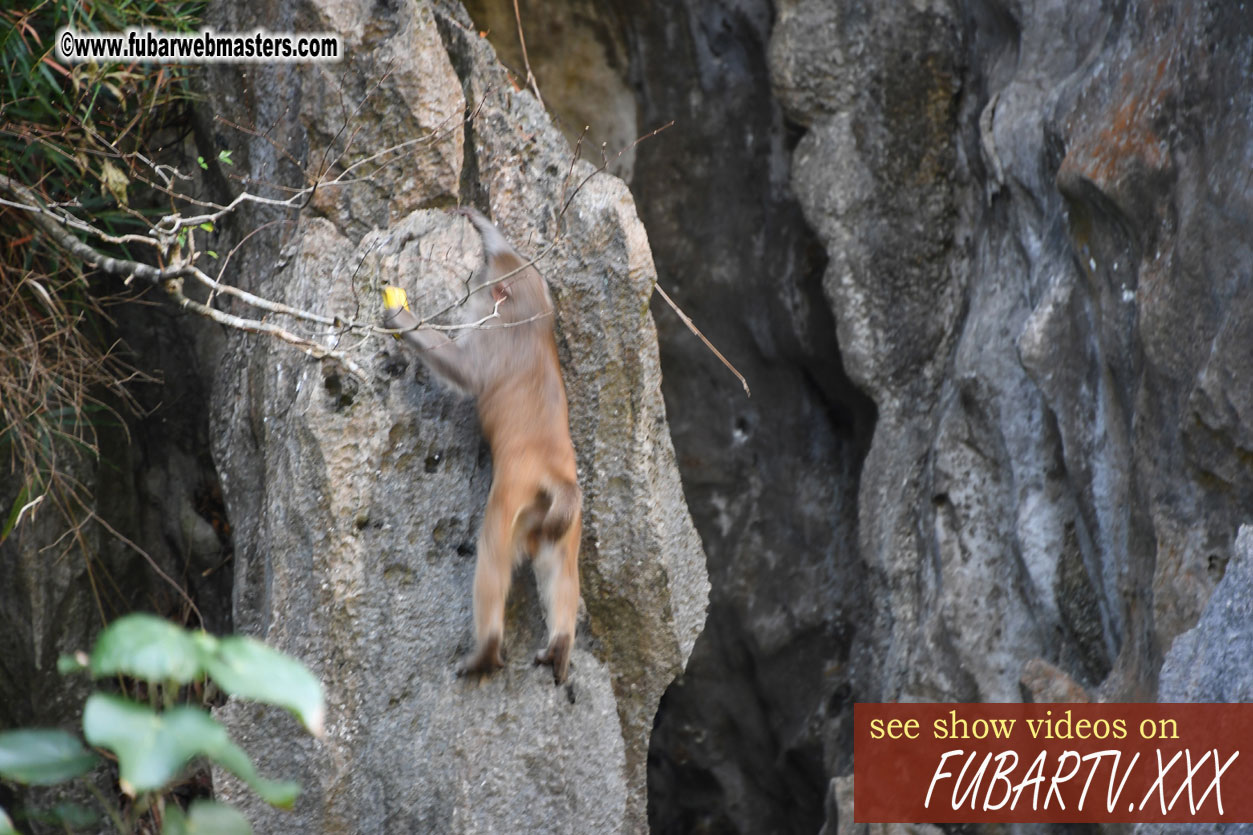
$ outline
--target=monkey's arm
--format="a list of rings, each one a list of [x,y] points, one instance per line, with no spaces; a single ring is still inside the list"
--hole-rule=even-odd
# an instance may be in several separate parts
[[[383,318],[383,327],[403,331],[399,336],[417,350],[425,363],[436,373],[461,391],[473,395],[477,393],[476,379],[473,365],[461,346],[442,331],[422,327],[419,320],[407,306],[404,290],[388,286],[383,290],[385,310]]]
[[[486,258],[490,261],[493,257],[503,254],[517,254],[514,249],[494,225],[479,211],[471,207],[458,207],[449,211],[450,213],[464,216],[473,224],[479,233],[483,243]]]

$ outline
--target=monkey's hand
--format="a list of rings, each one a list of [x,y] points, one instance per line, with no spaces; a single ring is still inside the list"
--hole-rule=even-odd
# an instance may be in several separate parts
[[[447,210],[449,214],[464,216],[471,222],[479,233],[483,242],[485,253],[489,259],[496,255],[505,253],[517,255],[516,251],[508,242],[493,223],[475,208],[467,206],[459,206]]]
[[[424,323],[408,308],[405,290],[386,284],[382,289],[385,310],[381,321],[384,327],[392,330],[395,337],[417,349],[426,364],[441,377],[457,389],[474,397],[481,390],[473,355],[468,355],[440,329],[422,327]]]

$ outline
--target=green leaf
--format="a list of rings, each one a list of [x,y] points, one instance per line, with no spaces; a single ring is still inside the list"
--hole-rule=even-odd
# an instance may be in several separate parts
[[[55,822],[61,824],[63,828],[76,829],[85,828],[97,822],[100,817],[98,813],[89,808],[77,803],[67,801],[56,804],[49,812],[48,816]]]
[[[70,832],[71,830],[86,828],[100,819],[100,815],[91,809],[71,801],[65,801],[56,804],[49,809],[26,807],[20,814],[19,820],[32,827],[42,824],[39,831],[48,831],[49,826],[58,831]]]
[[[299,791],[299,785],[291,782],[270,781],[260,777],[246,754],[232,742],[225,728],[204,711],[185,706],[175,707],[159,715],[145,706],[111,694],[94,693],[87,701],[83,717],[84,733],[89,743],[112,751],[118,758],[120,787],[129,795],[162,789],[175,779],[190,760],[198,756],[204,756],[236,775],[272,806],[290,807]]]
[[[198,155],[196,159],[198,164],[202,169],[207,170],[208,168],[207,162],[205,161],[203,156]]]
[[[241,698],[273,704],[291,710],[303,725],[315,735],[321,735],[325,712],[322,687],[317,678],[300,662],[250,637],[232,636],[219,639],[204,632],[190,632],[153,615],[140,613],[125,616],[114,622],[102,633],[90,657],[91,672],[96,677],[121,673],[148,681],[186,683],[206,672],[228,694]]]
[[[322,688],[317,678],[300,662],[252,638],[244,636],[231,636],[220,639],[215,653],[206,659],[206,669],[210,677],[229,695],[272,704],[291,710],[305,727],[316,736],[321,736],[325,712]]]
[[[163,835],[252,835],[252,829],[248,821],[240,812],[230,805],[198,799],[191,804],[189,813],[185,814],[175,805],[166,806],[165,820],[162,831]]]
[[[207,254],[211,257],[215,259],[219,257],[217,252],[212,250],[206,250]]]
[[[199,228],[205,231],[211,232],[214,230],[214,226],[212,222],[204,222],[199,224]]]
[[[0,528],[0,544],[5,541],[16,525],[24,508],[27,504],[28,500],[29,490],[28,486],[23,486],[19,491],[11,506],[10,512],[2,528]]]
[[[87,772],[97,764],[98,758],[84,748],[78,739],[65,731],[24,729],[0,732],[0,775],[24,784],[47,785],[61,783]]]
[[[233,162],[230,158],[232,151],[228,150],[221,150],[218,155],[218,160],[224,164],[233,166]]]
[[[181,684],[189,682],[202,672],[201,648],[193,634],[163,619],[151,614],[135,613],[120,618],[108,626],[101,634],[90,656],[91,673],[96,677],[123,674],[151,682],[175,681]]]
[[[0,835],[18,835],[17,830],[14,828],[11,820],[3,808],[4,807],[0,807]]]

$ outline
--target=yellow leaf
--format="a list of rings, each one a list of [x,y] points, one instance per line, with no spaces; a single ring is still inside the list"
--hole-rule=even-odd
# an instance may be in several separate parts
[[[128,206],[127,197],[127,191],[130,182],[123,171],[106,159],[102,166],[102,184],[105,190],[122,206]]]
[[[385,285],[382,287],[384,307],[388,310],[400,308],[408,308],[406,291],[402,288],[390,285]]]

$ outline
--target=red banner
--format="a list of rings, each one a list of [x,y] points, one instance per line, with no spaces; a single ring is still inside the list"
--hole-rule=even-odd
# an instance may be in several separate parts
[[[987,704],[856,704],[854,708],[854,821],[860,822],[939,823],[982,822],[1251,822],[1253,814],[1253,704]]]

